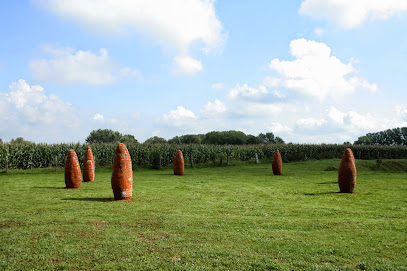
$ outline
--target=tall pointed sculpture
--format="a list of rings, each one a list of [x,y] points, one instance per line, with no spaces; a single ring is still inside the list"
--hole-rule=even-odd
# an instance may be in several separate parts
[[[83,181],[86,182],[93,182],[95,178],[95,169],[94,158],[91,147],[89,146],[88,146],[86,151],[83,163]]]
[[[272,166],[273,174],[276,175],[282,175],[282,159],[279,150],[276,150],[274,154],[273,160],[272,162]]]
[[[342,193],[353,193],[356,185],[356,177],[357,173],[356,169],[355,160],[352,150],[349,148],[347,148],[341,160],[341,161],[338,172],[338,182],[341,194]]]
[[[111,180],[111,184],[115,200],[128,200],[132,199],[133,174],[132,169],[132,165],[131,158],[126,146],[122,143],[119,143],[115,151],[115,156],[113,164],[113,170]]]
[[[184,158],[182,153],[181,150],[178,149],[175,154],[174,159],[174,175],[184,175]]]
[[[80,186],[82,181],[82,176],[78,158],[76,153],[74,149],[69,149],[65,165],[65,180],[66,188],[76,189],[81,187]]]

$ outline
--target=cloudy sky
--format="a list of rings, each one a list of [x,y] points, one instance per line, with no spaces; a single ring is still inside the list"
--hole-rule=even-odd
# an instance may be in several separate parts
[[[290,1],[190,0],[38,0],[0,1],[0,137],[4,142],[18,137],[37,142],[83,142],[92,130],[106,128],[133,135],[141,142],[150,137],[156,135],[169,139],[176,135],[206,133],[212,131],[238,130],[255,135],[271,131],[290,143],[341,143],[355,140],[366,133],[407,125],[407,0],[294,0]]]

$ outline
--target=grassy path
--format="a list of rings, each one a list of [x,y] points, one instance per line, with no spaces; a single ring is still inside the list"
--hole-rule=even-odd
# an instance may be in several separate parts
[[[172,175],[172,169],[157,170],[135,169],[133,194],[134,200],[126,202],[114,201],[110,185],[111,169],[98,169],[94,183],[83,183],[80,190],[64,190],[64,176],[62,170],[57,173],[50,169],[26,171],[13,171],[0,175],[0,270],[236,270],[407,270],[407,160],[384,160],[381,170],[371,170],[376,161],[357,161],[358,175],[355,194],[339,194],[337,182],[337,171],[325,169],[338,167],[340,160],[327,160],[283,164],[283,176],[272,176],[271,164],[244,164],[226,167],[186,169],[184,177]]]

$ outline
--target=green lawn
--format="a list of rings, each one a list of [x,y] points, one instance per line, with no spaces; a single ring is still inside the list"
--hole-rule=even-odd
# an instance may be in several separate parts
[[[185,168],[185,176],[173,176],[171,168],[160,170],[134,169],[133,201],[112,201],[113,194],[110,185],[111,169],[97,169],[95,183],[83,183],[81,189],[75,190],[64,189],[64,170],[41,169],[25,171],[16,170],[0,174],[0,270],[232,270],[407,270],[407,160],[383,160],[379,170],[373,170],[377,161],[357,161],[358,176],[355,194],[340,194],[337,182],[337,170],[340,160],[327,160],[283,164],[283,176],[272,176],[271,164],[242,164],[218,167]]]

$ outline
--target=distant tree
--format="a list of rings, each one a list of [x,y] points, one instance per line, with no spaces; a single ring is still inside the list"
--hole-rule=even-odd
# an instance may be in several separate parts
[[[147,144],[160,144],[167,143],[167,142],[164,138],[156,136],[152,137],[148,139],[143,143]]]
[[[33,143],[29,141],[23,139],[23,137],[18,137],[15,139],[11,139],[10,143],[13,144],[22,144]]]
[[[121,143],[128,144],[130,143],[137,144],[139,143],[137,139],[132,135],[126,134],[127,135],[123,135],[120,140]]]
[[[362,136],[357,139],[354,143],[354,144],[359,145],[371,145],[375,144],[373,142],[373,138],[369,136],[365,135],[367,136]]]
[[[176,136],[169,140],[168,139],[168,143],[173,144],[201,144],[201,138],[199,135],[187,134],[189,135]]]
[[[216,131],[210,132],[206,134],[204,139],[202,143],[207,144],[225,145],[226,144],[237,145],[241,145],[246,144],[247,140],[247,138],[246,134],[240,131],[235,131],[231,130],[231,131],[218,132]]]
[[[199,135],[194,135],[190,134],[188,135],[184,135],[180,137],[180,140],[182,144],[201,144],[201,139]]]
[[[0,139],[0,145],[4,143],[3,142],[1,138]]]
[[[90,144],[97,143],[115,143],[120,142],[123,136],[120,132],[114,131],[110,129],[97,129],[99,130],[94,130],[90,132],[90,134],[86,139],[86,143]]]
[[[263,143],[270,144],[274,144],[275,142],[275,137],[273,133],[271,132],[269,132],[265,134],[261,133],[257,136],[263,140]]]
[[[181,144],[181,140],[179,136],[177,136],[173,137],[174,138],[168,140],[168,143],[171,144]]]
[[[275,140],[275,144],[284,144],[285,143],[283,139],[277,136],[277,138],[276,136],[274,142]]]
[[[365,145],[407,145],[407,127],[401,127],[403,128],[398,128],[390,129],[383,131],[371,133],[369,133],[364,136],[359,137],[354,143],[354,144]]]
[[[248,136],[247,134],[247,139],[246,143],[249,144],[259,144],[263,143],[263,140],[257,136],[257,137],[253,135],[249,134]]]

